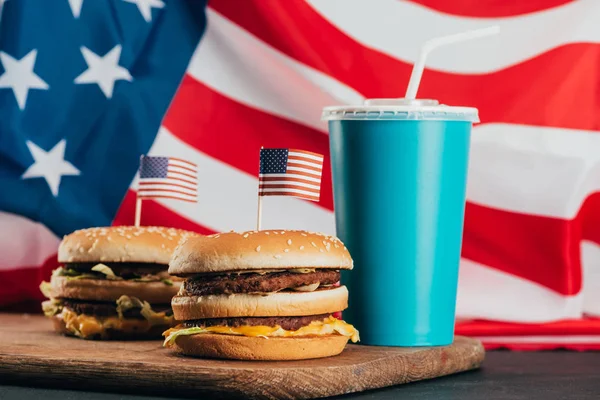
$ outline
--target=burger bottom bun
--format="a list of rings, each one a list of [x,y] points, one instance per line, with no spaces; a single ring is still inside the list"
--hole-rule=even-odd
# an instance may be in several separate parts
[[[334,356],[342,352],[348,341],[347,336],[337,335],[286,338],[272,337],[267,339],[258,337],[253,337],[219,334],[204,333],[193,335],[176,337],[173,349],[177,352],[187,356],[210,358],[242,360],[282,360],[280,361],[310,359]]]
[[[245,317],[296,316],[316,315],[337,312],[346,309],[348,305],[348,291],[345,285],[331,289],[319,290],[311,292],[281,292],[265,294],[248,294],[193,296],[175,296],[171,303],[175,319],[180,321],[213,318]]]
[[[159,339],[164,331],[171,327],[168,325],[158,325],[150,326],[148,322],[146,330],[143,329],[138,332],[129,332],[113,329],[108,329],[102,334],[100,334],[82,338],[88,340],[140,340]],[[64,320],[59,316],[52,317],[55,332],[68,336],[81,338],[67,328]]]
[[[62,298],[97,301],[108,301],[113,302],[123,295],[131,296],[150,303],[161,304],[166,304],[170,303],[173,296],[176,295],[181,285],[181,282],[173,282],[172,286],[167,285],[162,282],[141,282],[121,280],[89,279],[72,279],[62,276],[53,276],[51,279],[51,292],[53,298]]]

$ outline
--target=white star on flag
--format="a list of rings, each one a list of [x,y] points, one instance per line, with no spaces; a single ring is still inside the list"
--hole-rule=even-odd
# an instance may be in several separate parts
[[[68,0],[71,9],[73,14],[74,18],[79,18],[81,12],[83,0]]]
[[[139,10],[146,22],[151,22],[152,18],[152,8],[165,8],[165,3],[161,0],[123,0],[126,2],[136,4]]]
[[[57,198],[59,191],[59,187],[62,176],[75,176],[80,175],[80,171],[69,162],[64,159],[64,155],[66,147],[66,140],[62,138],[50,151],[46,152],[31,141],[27,141],[26,143],[35,161],[22,175],[21,179],[37,178],[41,177],[45,179],[53,195]]]
[[[81,47],[82,54],[89,68],[75,78],[74,82],[78,84],[83,84],[94,83],[98,85],[107,98],[111,98],[113,93],[115,82],[117,80],[125,80],[131,82],[133,78],[127,69],[118,65],[122,49],[121,45],[117,45],[105,55],[101,57],[94,53],[86,47]]]
[[[40,89],[47,90],[49,85],[33,72],[38,50],[34,49],[21,59],[17,60],[11,56],[4,52],[0,51],[0,61],[6,71],[0,77],[0,88],[8,88],[12,89],[20,109],[22,110],[25,108],[29,89]]]

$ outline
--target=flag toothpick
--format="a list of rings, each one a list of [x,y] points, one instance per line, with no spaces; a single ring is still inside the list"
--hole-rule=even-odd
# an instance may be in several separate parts
[[[262,207],[262,196],[291,196],[313,201],[319,201],[320,195],[320,189],[323,165],[323,155],[302,150],[290,149],[266,149],[261,147],[260,154],[257,226],[257,230],[261,229]]]

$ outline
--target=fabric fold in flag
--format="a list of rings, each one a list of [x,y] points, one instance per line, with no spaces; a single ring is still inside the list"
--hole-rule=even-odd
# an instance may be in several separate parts
[[[139,199],[166,198],[171,198],[191,202],[198,202],[198,168],[196,164],[179,158],[167,157],[142,156],[140,160],[139,177],[139,185],[137,195]]]
[[[262,148],[260,152],[259,191],[259,196],[292,196],[313,201],[319,201],[321,181],[323,166],[323,156],[319,154],[302,150],[290,149],[266,149]]]

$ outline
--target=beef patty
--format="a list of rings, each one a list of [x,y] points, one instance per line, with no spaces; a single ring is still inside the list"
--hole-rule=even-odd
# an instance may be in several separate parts
[[[74,263],[65,263],[65,268],[75,270],[81,273],[90,272],[93,267],[98,264],[101,263],[109,267],[116,275],[126,279],[133,279],[141,276],[150,274],[151,275],[156,274],[163,271],[167,271],[168,265],[152,263],[115,262],[78,262]]]
[[[80,301],[69,299],[63,299],[62,302],[64,307],[78,314],[82,314],[99,317],[106,317],[117,316],[116,304],[113,302],[102,302]],[[140,312],[141,308],[131,308],[124,311],[122,315],[126,318],[139,319],[144,319]],[[155,312],[168,311],[168,315],[172,313],[170,305],[160,304],[162,305],[152,305],[152,308]]]
[[[313,321],[321,321],[330,316],[332,314],[322,314],[318,315],[303,316],[291,317],[247,317],[225,318],[221,318],[194,320],[186,321],[182,324],[186,327],[228,326],[232,327],[247,326],[266,326],[273,327],[278,325],[287,330],[295,330],[308,325]]]
[[[185,281],[183,287],[182,296],[200,296],[216,294],[249,293],[266,293],[280,291],[286,289],[290,289],[312,284],[319,282],[322,285],[328,285],[336,283],[341,279],[339,270],[318,269],[314,272],[308,273],[295,273],[287,271],[270,273],[262,275],[257,273],[237,274],[213,275],[199,275]]]

